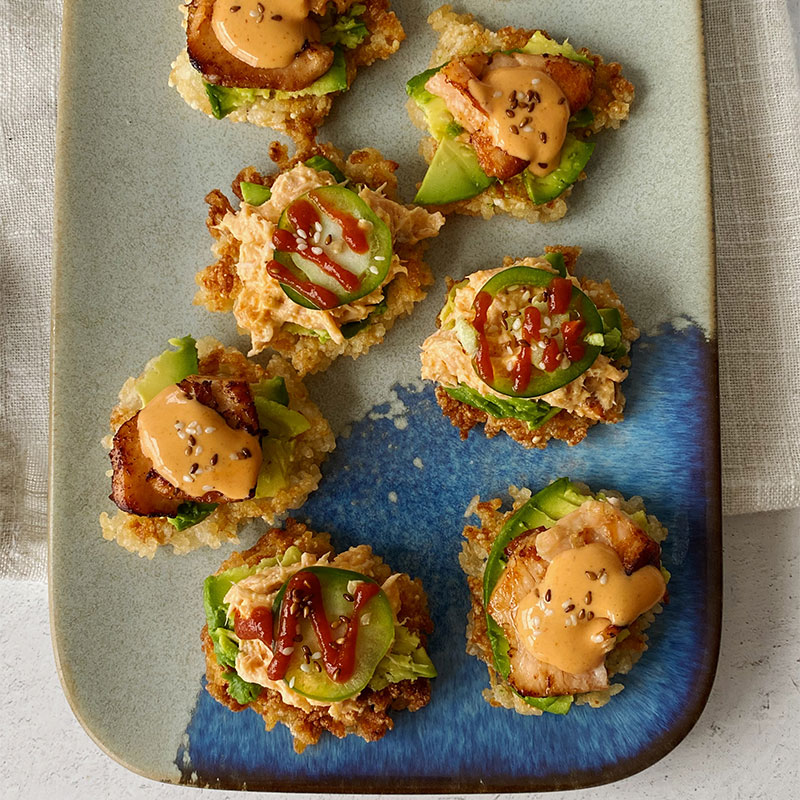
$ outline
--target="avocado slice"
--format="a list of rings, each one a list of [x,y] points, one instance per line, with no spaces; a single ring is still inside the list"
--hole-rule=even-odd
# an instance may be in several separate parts
[[[494,181],[481,168],[474,150],[467,144],[452,138],[443,138],[439,143],[436,151],[414,200],[415,203],[423,205],[440,205],[474,197],[489,187]]]
[[[197,374],[199,370],[198,358],[195,339],[189,335],[184,337],[169,339],[169,344],[176,348],[175,350],[166,350],[159,355],[140,378],[135,382],[135,388],[141,399],[143,406],[168,386],[178,383],[189,375]]]
[[[251,205],[258,206],[269,200],[271,196],[271,191],[269,187],[260,184],[243,181],[239,183],[243,201]]]
[[[356,642],[355,668],[351,677],[343,683],[333,681],[324,670],[318,672],[315,667],[306,672],[301,667],[306,664],[301,645],[295,646],[284,680],[296,692],[311,699],[334,702],[358,695],[367,685],[379,664],[392,646],[395,634],[392,610],[385,593],[381,590],[364,606]],[[356,572],[332,567],[309,567],[304,570],[316,575],[320,583],[323,602],[328,618],[336,620],[340,615],[351,616],[354,604],[344,596],[350,593],[348,586],[351,582],[376,583],[371,579]],[[303,618],[298,621],[298,634],[302,635],[304,644],[314,653],[320,650],[317,638],[309,618]],[[288,580],[276,597],[273,606],[274,619],[278,619]],[[364,624],[365,615],[369,621]]]
[[[301,434],[310,428],[310,424],[304,415],[287,407],[280,403],[261,396],[255,396],[254,400],[261,428],[267,431],[270,437],[282,439],[291,439]]]
[[[535,205],[544,204],[556,198],[577,180],[587,163],[595,146],[594,142],[581,141],[573,135],[568,133],[562,150],[559,166],[546,176],[540,177],[534,175],[527,169],[522,172],[524,185],[531,200]]]
[[[560,479],[543,489],[530,499],[533,505],[541,511],[556,521],[577,509],[580,504],[573,502],[574,494],[569,498],[566,492],[569,482],[565,479]]]
[[[285,385],[285,379],[281,376],[276,376],[271,378],[263,380],[256,384],[251,384],[251,392],[254,398],[261,398],[279,403],[284,406],[288,406],[289,400],[288,392]]]
[[[305,96],[321,96],[338,91],[343,91],[348,89],[346,63],[343,52],[339,47],[335,47],[333,63],[328,71],[304,89],[291,92],[276,90],[217,86],[204,81],[204,87],[210,103],[213,116],[218,119],[223,118],[241,106],[252,103],[259,97],[286,99]]]
[[[429,131],[433,137],[440,141],[445,138],[454,138],[462,132],[463,128],[457,123],[447,107],[443,99],[428,91],[425,87],[427,80],[442,68],[436,67],[425,71],[411,78],[406,85],[406,92],[424,113]]]
[[[305,165],[318,171],[328,171],[337,182],[342,183],[346,182],[347,178],[335,164],[329,159],[321,155],[315,155],[304,161]]]

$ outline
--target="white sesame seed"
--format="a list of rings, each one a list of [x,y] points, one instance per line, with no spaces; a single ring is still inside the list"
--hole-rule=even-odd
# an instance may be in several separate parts
[[[312,654],[311,657],[312,660],[319,660],[322,656],[321,652],[317,651]]]
[[[539,78],[535,78],[531,80],[531,84],[534,85],[536,85],[540,83],[540,79]]]
[[[297,243],[297,247],[298,251],[303,251],[307,249],[307,245],[305,242],[301,241]]]
[[[305,673],[309,673],[310,672],[312,668],[310,663],[302,663],[300,666],[301,671]]]
[[[372,274],[376,274],[380,273],[378,268],[374,266],[369,266],[368,271]]]
[[[500,91],[496,91],[492,94],[494,98],[498,98],[502,96],[502,92]]]
[[[203,446],[201,445],[197,445],[195,449],[195,455],[199,455],[202,454],[203,450]]]
[[[300,230],[300,229],[296,231],[297,235],[298,236],[303,239],[306,239],[308,235],[306,231],[304,230]]]
[[[590,637],[592,642],[597,643],[601,643],[605,640],[602,634],[596,634]]]
[[[563,603],[562,604],[562,609],[566,610],[567,607],[571,604],[571,600],[568,600]]]
[[[574,626],[577,626],[577,618],[575,614],[571,614],[570,617],[571,624]]]
[[[385,259],[385,257],[381,256],[375,256],[374,259],[376,261],[384,261]]]
[[[552,608],[546,608],[544,611],[544,615],[546,616],[550,616],[554,613]]]
[[[552,324],[551,317],[547,316],[543,318],[543,321],[544,325],[549,326]]]
[[[193,474],[198,475],[202,474],[203,470],[202,468],[198,467]]]
[[[190,475],[189,474],[185,474],[184,476],[183,474],[183,481],[186,482],[192,483],[194,482],[194,478]]]
[[[522,321],[518,316],[514,321],[512,325],[513,330],[517,331],[521,329],[522,325]]]
[[[238,454],[236,453],[230,453],[229,455],[229,459],[232,460],[237,460],[238,456]]]
[[[538,348],[544,350],[546,346],[544,342],[540,340],[541,341],[537,341],[536,344]]]
[[[541,623],[541,619],[538,616],[533,618],[532,623],[532,627],[535,628],[539,628]]]
[[[210,434],[215,432],[216,429],[217,428],[209,426],[211,427],[206,427],[204,430],[205,433]]]
[[[315,232],[312,238],[312,242],[315,243],[319,243],[320,239],[320,234],[319,232]]]
[[[370,621],[371,617],[369,613],[364,613],[360,618],[360,623],[363,625],[368,625]]]
[[[182,440],[186,438],[186,434],[181,431],[178,431],[177,434],[180,439],[182,439]]]
[[[212,487],[214,486],[206,484],[208,485],[203,485],[202,489],[205,492],[211,491],[214,488]]]
[[[527,125],[520,129],[525,133],[529,133],[533,132],[533,130],[531,126]]]
[[[290,647],[281,648],[280,653],[283,655],[287,656],[291,655],[294,651],[294,647],[290,645]]]
[[[316,255],[321,255],[323,252],[322,248],[318,247],[319,246],[314,246],[311,248],[311,252]]]
[[[321,232],[322,230],[322,226],[320,222],[318,221],[317,220],[314,224],[315,229],[317,232]]]
[[[608,582],[608,575],[604,573],[599,578],[599,582],[604,585]]]
[[[295,676],[292,676],[289,681],[288,684],[289,688],[292,689],[294,688],[295,682]]]

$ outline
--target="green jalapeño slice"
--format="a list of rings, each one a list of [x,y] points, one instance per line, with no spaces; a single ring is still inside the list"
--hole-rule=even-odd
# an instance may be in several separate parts
[[[601,351],[601,347],[587,342],[589,335],[603,332],[603,322],[593,302],[568,279],[546,270],[517,265],[493,276],[476,295],[473,305],[475,314],[472,324],[476,335],[471,354],[473,366],[480,379],[498,393],[515,397],[537,397],[548,393],[574,380],[592,365]]]
[[[351,302],[372,292],[382,284],[388,272],[392,257],[392,241],[390,229],[354,191],[340,186],[327,186],[315,189],[297,198],[284,210],[273,238],[274,259],[267,264],[267,272],[278,281],[286,294],[296,303],[311,309],[331,309]]]

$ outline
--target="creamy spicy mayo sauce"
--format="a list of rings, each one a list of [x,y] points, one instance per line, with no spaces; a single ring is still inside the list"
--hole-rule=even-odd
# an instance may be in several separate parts
[[[596,542],[559,552],[551,562],[539,587],[524,598],[517,611],[515,622],[522,643],[538,660],[573,674],[580,674],[594,669],[602,664],[606,653],[614,647],[615,635],[607,630],[610,625],[624,627],[651,608],[663,598],[667,586],[659,568],[649,565],[627,575],[616,552],[606,544]]]
[[[516,64],[512,66],[489,66],[480,77],[469,82],[469,92],[489,116],[488,127],[494,143],[508,154],[530,162],[528,169],[537,176],[547,175],[558,166],[570,115],[569,103],[557,83],[544,72],[544,57],[515,54]]]
[[[192,497],[200,497],[209,492],[219,492],[232,501],[246,499],[256,485],[262,460],[262,453],[259,439],[242,429],[237,430],[230,427],[219,413],[187,395],[178,385],[172,385],[161,391],[139,413],[137,423],[142,451],[159,474],[171,484]]]
[[[218,0],[214,4],[212,15],[212,28],[221,45],[236,58],[254,68],[281,68],[289,66],[307,41],[319,40],[319,27],[309,18],[310,0]]]

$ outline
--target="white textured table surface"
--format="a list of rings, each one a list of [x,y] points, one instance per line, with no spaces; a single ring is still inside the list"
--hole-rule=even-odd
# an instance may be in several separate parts
[[[724,622],[719,668],[710,700],[696,727],[672,753],[651,768],[623,782],[593,790],[545,795],[553,800],[628,800],[693,798],[735,800],[792,800],[800,794],[800,590],[797,579],[800,562],[800,510],[726,518],[724,526]],[[103,754],[83,731],[71,713],[57,680],[49,635],[46,585],[39,583],[0,581],[0,606],[10,611],[0,631],[0,670],[5,686],[0,699],[0,795],[6,800],[72,800],[162,798],[167,800],[224,799],[241,794],[167,786],[134,775]]]

